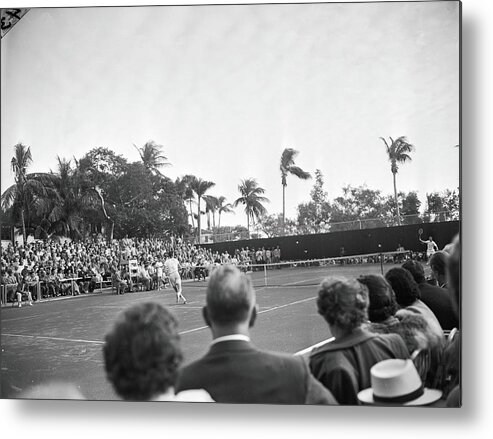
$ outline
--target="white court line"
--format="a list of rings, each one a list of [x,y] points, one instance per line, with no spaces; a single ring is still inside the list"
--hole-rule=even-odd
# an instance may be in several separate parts
[[[260,314],[272,311],[283,308],[289,306],[305,302],[311,300],[313,300],[317,297],[309,297],[311,298],[306,298],[301,300],[278,306],[266,309],[267,310],[259,311],[258,314]]]
[[[330,337],[329,339],[324,340],[309,347],[300,351],[296,352],[294,355],[298,356],[302,356],[310,352],[314,349],[327,343],[331,342],[336,339],[334,337]]]
[[[194,332],[208,328],[210,327],[208,326],[204,326],[196,328],[193,329],[180,332],[179,335],[182,335]]]
[[[5,333],[1,335],[16,337],[36,338],[45,339],[64,341],[80,342],[89,343],[104,344],[104,342],[102,341],[80,340],[59,338],[54,337],[36,336],[16,334],[5,334]],[[258,312],[258,314],[262,314],[268,312],[274,311],[288,306],[294,305],[315,299],[315,297],[308,298],[278,306],[261,311]],[[199,331],[205,329],[209,328],[209,326],[204,326],[180,332],[179,335],[183,335]],[[304,282],[305,281],[301,281],[292,283],[293,284]],[[141,300],[140,298],[136,300]]]
[[[271,308],[261,311],[257,313],[260,314],[272,311],[283,308],[289,306],[294,305],[315,299],[315,297],[310,297],[312,298],[308,298],[282,305]],[[208,328],[210,327],[208,326],[203,326],[201,327],[200,327],[189,330],[183,331],[178,334],[182,335],[194,332]]]
[[[4,336],[24,338],[42,339],[62,341],[77,342],[97,344],[104,344],[104,341],[87,340],[79,339],[72,339],[55,337],[41,336],[18,334],[3,333],[0,335]],[[203,327],[196,328],[189,330],[178,333],[181,335],[197,331],[208,328],[208,326],[201,326]]]
[[[41,336],[30,335],[16,334],[10,334],[2,333],[2,336],[19,337],[39,339],[45,339],[61,341],[78,342],[86,343],[99,344],[104,344],[104,341],[85,340],[81,339],[71,339],[55,337]]]

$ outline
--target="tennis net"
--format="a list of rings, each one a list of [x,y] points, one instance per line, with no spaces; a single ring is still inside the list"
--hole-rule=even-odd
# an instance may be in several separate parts
[[[352,276],[365,273],[383,273],[386,264],[385,271],[389,268],[389,264],[400,264],[410,258],[411,252],[407,251],[395,251],[378,253],[306,260],[286,261],[275,263],[257,264],[243,263],[233,264],[250,277],[255,288],[270,287],[306,287],[318,285],[325,277],[333,275]],[[211,264],[206,266],[194,266],[186,273],[182,273],[182,278],[195,281],[186,284],[190,286],[203,286],[203,282],[218,264]]]

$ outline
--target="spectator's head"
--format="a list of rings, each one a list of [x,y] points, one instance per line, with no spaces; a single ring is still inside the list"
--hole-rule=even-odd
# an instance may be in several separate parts
[[[426,282],[425,274],[423,266],[419,261],[413,260],[408,260],[402,264],[402,268],[410,272],[417,284],[424,283]]]
[[[430,257],[429,264],[432,271],[436,279],[445,279],[446,275],[448,260],[450,255],[443,251],[437,251]]]
[[[237,268],[232,265],[224,265],[216,268],[211,274],[208,283],[206,293],[206,305],[203,311],[205,321],[212,329],[214,333],[219,328],[223,328],[221,332],[225,332],[239,325],[244,329],[253,326],[256,316],[256,306],[255,293],[249,278]]]
[[[369,299],[368,316],[370,321],[376,323],[383,322],[395,314],[398,308],[394,293],[390,285],[382,275],[374,274],[368,274],[358,277],[358,281],[367,287],[369,294]]]
[[[461,282],[460,278],[461,268],[461,248],[459,236],[458,234],[454,239],[453,244],[448,262],[447,271],[448,287],[450,292],[450,296],[453,309],[457,317],[460,317],[461,291]]]
[[[391,286],[396,296],[396,300],[400,307],[404,308],[413,304],[416,300],[420,299],[420,293],[418,285],[409,271],[403,268],[396,267],[389,270],[384,276]]]
[[[124,399],[139,401],[149,400],[173,388],[176,381],[178,368],[182,360],[182,354],[179,343],[179,336],[177,330],[177,321],[173,314],[161,305],[156,303],[149,302],[136,305],[126,310],[120,315],[111,331],[105,336],[105,344],[103,349],[106,373],[116,392]]]
[[[348,334],[352,332],[368,319],[368,308],[369,302],[368,295],[368,291],[366,286],[354,280],[348,280],[344,278],[331,277],[323,280],[318,289],[318,297],[317,301],[318,313],[324,318],[331,328],[337,328],[341,333]]]

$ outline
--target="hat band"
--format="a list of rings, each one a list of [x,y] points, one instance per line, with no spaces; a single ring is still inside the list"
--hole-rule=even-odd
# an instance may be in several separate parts
[[[387,402],[403,403],[408,402],[417,398],[424,394],[424,386],[422,385],[414,391],[410,393],[393,397],[389,397],[377,396],[374,392],[373,397],[374,401],[376,402],[389,403]]]

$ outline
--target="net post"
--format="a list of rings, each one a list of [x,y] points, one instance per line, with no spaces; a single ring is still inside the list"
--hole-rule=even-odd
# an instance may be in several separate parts
[[[266,266],[267,267],[265,263],[264,266],[264,286],[267,287],[267,270]]]

